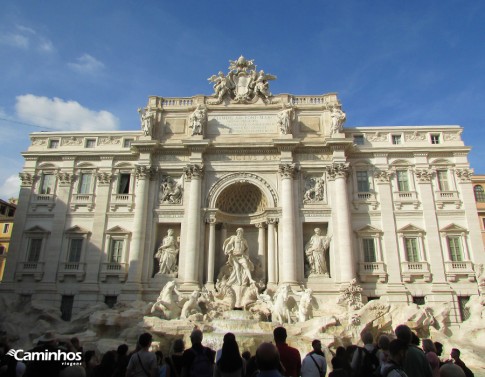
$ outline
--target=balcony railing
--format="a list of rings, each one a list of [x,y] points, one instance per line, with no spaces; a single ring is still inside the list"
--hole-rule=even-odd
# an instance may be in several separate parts
[[[412,204],[415,209],[419,207],[419,203],[417,193],[416,191],[396,191],[394,192],[393,193],[393,197],[394,203],[397,209],[401,209],[405,204]]]
[[[79,207],[86,206],[90,212],[94,207],[94,194],[73,194],[71,201],[70,206],[72,210],[76,210]]]
[[[76,262],[66,262],[60,264],[58,273],[58,277],[60,281],[64,281],[66,276],[74,276],[78,282],[83,281],[85,276],[85,265],[84,263]]]
[[[365,204],[373,206],[372,207],[372,209],[376,209],[378,205],[378,204],[375,193],[371,192],[358,192],[354,194],[353,203],[355,209],[358,209],[361,204]]]
[[[446,261],[445,264],[445,272],[447,277],[449,281],[453,282],[457,281],[459,277],[463,277],[467,278],[470,282],[474,282],[476,277],[473,267],[473,263],[470,261]]]
[[[435,199],[438,209],[443,209],[446,204],[450,204],[455,206],[456,210],[460,208],[462,204],[461,200],[459,199],[458,192],[456,191],[436,191],[435,194]]]
[[[100,276],[100,280],[104,282],[109,277],[116,277],[122,282],[126,281],[127,269],[128,263],[121,263],[109,262],[107,263],[102,263],[101,267]]]
[[[122,207],[127,207],[129,211],[132,211],[134,207],[134,195],[132,194],[111,194],[110,209],[115,212],[117,208]]]
[[[31,203],[33,212],[34,211],[36,211],[38,207],[43,206],[47,207],[49,211],[51,211],[55,204],[55,195],[53,194],[34,194]]]
[[[431,274],[429,268],[429,264],[426,262],[402,262],[401,264],[402,270],[402,274],[404,282],[410,282],[414,279],[422,278],[426,282],[431,282]]]
[[[17,280],[20,281],[26,276],[33,276],[35,281],[41,281],[44,273],[44,262],[31,262],[27,261],[25,262],[19,262],[17,266],[16,277]]]
[[[379,280],[382,283],[386,281],[387,277],[386,266],[384,262],[359,262],[359,274],[363,282]]]

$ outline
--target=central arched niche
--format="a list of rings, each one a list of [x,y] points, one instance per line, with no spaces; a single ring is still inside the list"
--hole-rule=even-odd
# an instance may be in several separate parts
[[[230,214],[250,214],[259,213],[265,211],[268,206],[266,197],[257,186],[247,182],[236,182],[227,187],[221,192],[216,201],[216,208],[223,212]]]

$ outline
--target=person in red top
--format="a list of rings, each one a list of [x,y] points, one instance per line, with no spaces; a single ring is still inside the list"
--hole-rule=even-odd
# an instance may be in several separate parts
[[[285,371],[283,372],[284,376],[291,377],[296,377],[300,376],[301,366],[301,357],[299,351],[295,348],[288,346],[286,342],[287,334],[285,327],[278,327],[274,329],[273,334],[275,343],[280,355],[280,359]]]

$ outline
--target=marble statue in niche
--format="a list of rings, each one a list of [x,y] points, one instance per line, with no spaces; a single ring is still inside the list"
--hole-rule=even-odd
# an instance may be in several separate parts
[[[160,201],[165,204],[179,204],[182,202],[183,192],[183,174],[180,179],[176,180],[169,176],[163,176],[160,187]]]
[[[177,259],[179,251],[179,246],[176,238],[173,229],[168,229],[167,234],[163,239],[162,243],[155,254],[155,258],[159,260],[159,273],[167,275],[176,277],[178,270]]]
[[[189,128],[193,129],[192,130],[192,136],[197,135],[203,135],[203,131],[205,126],[206,126],[207,120],[207,112],[206,108],[202,105],[198,105],[198,106],[190,116],[189,119],[190,123]]]
[[[303,199],[303,203],[313,203],[320,202],[324,201],[324,178],[310,178],[306,180],[305,188],[306,188]]]
[[[243,236],[245,231],[242,228],[238,228],[235,235],[230,236],[224,241],[223,246],[224,255],[227,255],[227,260],[226,265],[221,268],[221,272],[224,270],[220,280],[225,280],[227,285],[238,285],[240,286],[247,285],[254,282],[252,275],[252,271],[254,271],[254,265],[249,258],[249,249],[247,241]]]
[[[343,131],[343,125],[346,119],[346,115],[341,109],[337,108],[333,108],[331,112],[331,136],[335,134],[340,133]]]
[[[329,277],[329,271],[327,263],[327,257],[328,251],[330,244],[331,236],[325,236],[321,234],[321,228],[314,228],[314,234],[305,246],[305,253],[308,263],[308,267],[307,276],[313,276],[317,275]]]

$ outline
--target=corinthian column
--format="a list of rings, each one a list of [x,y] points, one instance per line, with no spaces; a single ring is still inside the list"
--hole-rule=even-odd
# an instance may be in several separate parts
[[[184,279],[183,284],[190,285],[198,285],[199,283],[198,279],[200,248],[200,227],[201,187],[201,182],[203,175],[203,165],[193,165],[189,164],[184,169],[186,176],[191,180],[189,192],[189,201],[186,214],[187,218],[187,231],[186,236],[185,259]]]
[[[295,219],[293,186],[295,170],[295,164],[281,164],[279,167],[279,172],[281,176],[282,184],[282,204],[281,239],[282,237],[281,248],[281,254],[280,283],[297,283],[297,261],[295,235]]]
[[[276,284],[276,263],[275,244],[276,246],[275,237],[275,227],[276,219],[272,218],[268,218],[268,269],[267,273],[268,285]]]
[[[340,278],[340,282],[349,282],[356,277],[356,263],[352,247],[352,233],[350,219],[350,209],[347,188],[347,180],[349,173],[349,168],[347,164],[341,163],[335,163],[326,169],[330,179],[334,179],[334,196],[335,204],[332,208],[336,211],[335,216],[336,224],[332,227],[336,235],[335,240],[338,244],[338,248],[333,248],[338,250],[339,263],[333,264],[339,266]]]
[[[147,203],[147,199],[149,186],[149,180],[153,172],[152,167],[144,165],[137,165],[135,173],[136,178],[135,201],[135,208],[133,232],[129,257],[129,269],[127,282],[132,283],[141,283],[142,262],[144,251]]]
[[[214,281],[214,274],[215,252],[216,247],[215,242],[216,235],[215,237],[216,218],[212,216],[205,221],[209,224],[209,248],[208,252],[207,271],[207,285],[213,285]]]
[[[266,249],[265,240],[265,225],[263,221],[262,223],[260,223],[256,224],[256,228],[258,228],[258,258],[261,265],[261,269],[264,273],[266,271],[265,254],[265,247]]]

